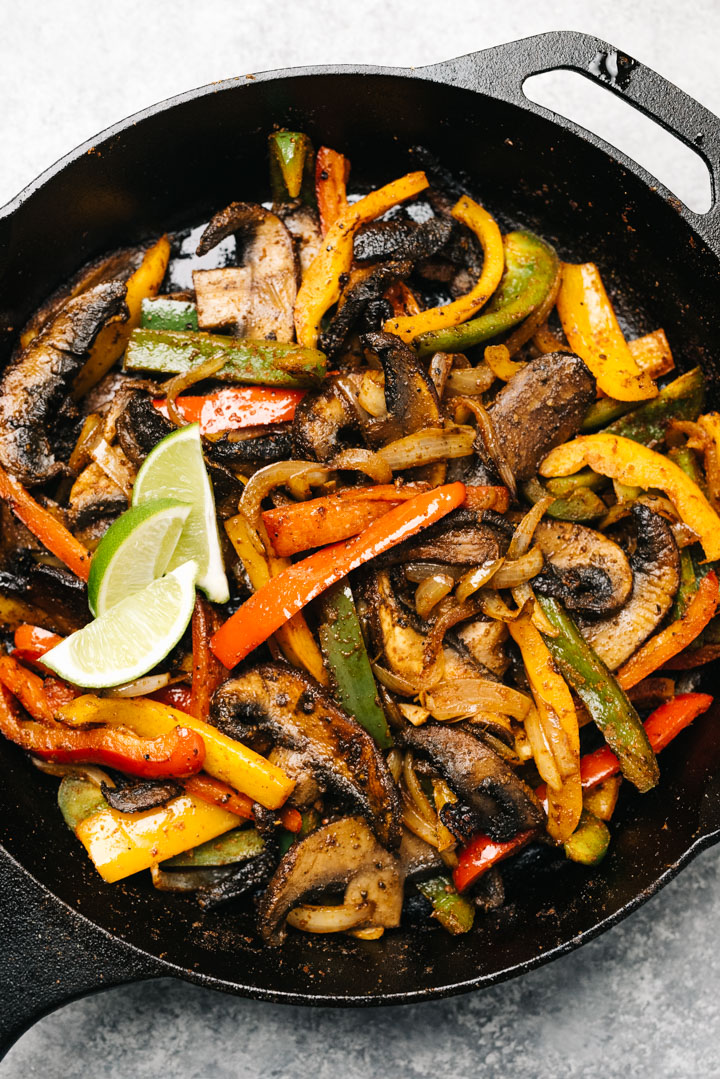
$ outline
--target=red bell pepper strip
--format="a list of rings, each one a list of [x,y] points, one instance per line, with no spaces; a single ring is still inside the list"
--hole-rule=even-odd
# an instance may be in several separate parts
[[[224,431],[291,421],[297,405],[306,391],[262,386],[232,386],[205,396],[180,396],[176,402],[178,410],[188,423],[198,422],[203,435],[220,433]],[[152,404],[167,418],[167,407],[164,399],[155,399]]]
[[[702,579],[696,592],[683,615],[646,642],[617,673],[616,678],[621,687],[626,690],[637,684],[662,666],[692,643],[707,625],[714,615],[717,607],[719,587],[717,575],[712,571]]]
[[[43,686],[44,693],[54,716],[60,708],[85,692],[52,675],[50,675],[45,678]]]
[[[62,642],[64,638],[43,628],[29,624],[23,623],[16,630],[14,636],[15,650],[23,653],[23,655],[16,657],[37,660],[54,647]]]
[[[220,625],[220,620],[215,610],[205,598],[198,594],[192,618],[192,639],[193,669],[191,695],[189,706],[190,714],[204,721],[208,720],[212,695],[224,679],[227,673],[210,650],[210,638]]]
[[[184,780],[182,785],[187,793],[197,797],[211,804],[219,806],[244,819],[248,820],[253,818],[253,801],[248,795],[238,792],[228,784],[205,773],[201,773]]]
[[[8,505],[11,510],[44,546],[63,562],[81,579],[87,581],[89,573],[91,556],[89,551],[47,510],[38,503],[21,484],[0,467],[0,496]]]
[[[190,686],[180,684],[167,686],[148,695],[148,698],[154,700],[192,715],[191,707],[192,693]]]
[[[347,185],[350,169],[350,162],[340,153],[328,147],[322,146],[317,151],[316,160],[315,189],[323,237],[347,207]]]
[[[464,501],[466,487],[461,483],[453,483],[425,492],[390,510],[356,537],[320,550],[273,577],[240,607],[212,638],[210,647],[224,666],[230,669],[323,591],[356,568],[442,518]]]
[[[654,752],[658,753],[698,716],[707,710],[713,702],[713,696],[701,693],[690,693],[677,696],[659,706],[645,721],[644,727]],[[457,891],[463,891],[499,861],[524,847],[534,836],[534,832],[524,832],[505,843],[497,843],[481,833],[473,837],[459,855],[458,865],[452,874]],[[607,745],[581,758],[581,781],[584,790],[590,790],[620,772],[620,763]],[[535,792],[538,798],[543,802],[546,789],[544,783]]]
[[[124,729],[104,727],[85,729],[75,729],[54,723],[50,724],[21,720],[16,713],[16,702],[3,683],[0,687],[0,731],[7,739],[44,760],[60,763],[92,763],[117,769],[126,773],[148,779],[184,777],[195,773],[202,767],[205,756],[205,747],[201,734],[183,727],[178,727],[156,739],[143,739]]]

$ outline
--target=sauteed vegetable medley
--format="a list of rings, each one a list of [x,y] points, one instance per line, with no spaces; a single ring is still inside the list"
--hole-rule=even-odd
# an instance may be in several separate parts
[[[279,129],[268,137],[271,202],[232,202],[202,229],[112,253],[83,268],[31,317],[0,383],[0,625],[0,732],[59,782],[59,809],[107,883],[147,870],[159,890],[194,893],[205,910],[239,899],[255,903],[264,941],[280,945],[288,929],[374,939],[405,921],[433,918],[452,935],[468,932],[477,913],[503,903],[502,861],[532,842],[589,867],[604,858],[622,785],[644,793],[663,782],[656,755],[713,701],[695,689],[697,669],[720,655],[717,564],[720,559],[720,414],[706,410],[702,370],[679,372],[662,328],[628,341],[595,264],[564,265],[549,242],[527,230],[502,231],[492,214],[423,150],[414,151],[415,170],[361,196],[348,193],[350,161],[302,134]]]

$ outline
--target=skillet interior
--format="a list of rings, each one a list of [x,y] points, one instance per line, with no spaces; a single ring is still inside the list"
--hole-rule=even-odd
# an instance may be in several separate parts
[[[234,198],[266,197],[265,137],[275,123],[302,129],[351,157],[354,185],[382,183],[413,166],[407,148],[421,142],[451,168],[469,173],[478,195],[506,226],[521,224],[539,230],[567,260],[597,260],[612,291],[623,298],[621,314],[634,334],[663,325],[682,369],[701,362],[714,382],[718,374],[717,259],[693,234],[676,207],[600,149],[540,117],[484,95],[399,75],[336,73],[230,84],[150,115],[118,132],[37,188],[11,216],[0,221],[0,363],[9,355],[13,334],[42,298],[85,260],[105,250],[157,233],[197,224]],[[55,896],[107,931],[162,961],[152,967],[254,996],[299,1002],[368,1003],[447,993],[507,977],[575,944],[642,900],[673,868],[720,827],[720,740],[708,715],[663,754],[661,788],[640,799],[624,789],[609,856],[596,872],[529,854],[509,874],[509,905],[490,917],[479,917],[472,934],[455,940],[438,931],[398,930],[373,943],[291,934],[281,953],[260,947],[248,914],[200,914],[193,900],[157,894],[145,881],[105,887],[64,825],[55,805],[56,782],[38,775],[11,745],[0,743],[0,843]]]

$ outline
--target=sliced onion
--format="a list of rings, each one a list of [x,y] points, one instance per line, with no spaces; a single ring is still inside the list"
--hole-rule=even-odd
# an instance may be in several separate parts
[[[378,450],[376,455],[394,470],[410,468],[467,456],[473,453],[475,431],[471,426],[449,425],[444,428],[434,427],[421,430],[392,442]]]
[[[463,572],[463,567],[430,562],[410,562],[404,568],[405,578],[412,583],[419,583],[427,578],[437,574],[444,574],[450,576],[455,580],[461,579]]]
[[[537,711],[533,704],[528,711],[524,719],[525,732],[532,751],[532,755],[541,778],[554,790],[560,790],[562,783],[553,754],[541,725]]]
[[[124,494],[130,501],[136,474],[135,469],[120,447],[116,445],[111,445],[103,438],[99,438],[89,451],[92,459]]]
[[[525,694],[501,683],[482,678],[461,678],[451,682],[444,682],[432,688],[426,695],[426,705],[435,718],[442,721],[482,710],[511,716],[516,719],[523,719],[531,706],[531,699]]]
[[[327,464],[329,469],[337,470],[358,471],[370,477],[376,484],[387,484],[392,482],[392,469],[385,461],[372,451],[365,449],[356,448],[343,451]]]
[[[348,931],[350,936],[363,940],[376,940],[380,938],[384,935],[384,927],[376,926],[369,926],[367,927]]]
[[[102,419],[98,413],[91,413],[85,419],[79,436],[68,461],[68,466],[73,473],[77,475],[87,464],[91,458],[91,451],[97,441],[101,437]]]
[[[386,763],[395,783],[399,782],[402,773],[403,763],[403,756],[402,751],[397,748],[393,748],[389,752],[386,759]]]
[[[240,512],[245,518],[251,529],[253,541],[260,552],[264,554],[267,549],[265,539],[266,535],[261,516],[262,501],[274,487],[287,484],[299,478],[316,485],[326,482],[329,477],[328,469],[314,462],[291,460],[276,462],[266,466],[255,472],[244,487],[238,506]]]
[[[430,715],[429,711],[421,706],[407,703],[408,702],[399,702],[397,706],[400,713],[412,726],[421,726],[426,722]]]
[[[457,840],[453,833],[442,823],[441,812],[446,804],[456,804],[458,800],[454,793],[442,779],[433,779],[432,783],[433,791],[433,798],[437,815],[437,829],[438,849],[441,854],[454,849],[457,845]]]
[[[391,671],[381,666],[377,663],[372,663],[371,665],[374,674],[378,681],[390,691],[401,696],[414,697],[418,695],[421,688]]]
[[[62,764],[40,759],[31,755],[30,760],[35,767],[43,773],[57,777],[74,776],[85,778],[99,788],[103,783],[112,788],[117,786],[108,773],[93,765],[80,763],[70,764]]]
[[[484,362],[473,368],[460,369],[454,368],[448,377],[445,386],[445,397],[464,396],[478,396],[487,391],[494,381],[494,374]]]
[[[522,613],[523,607],[521,606],[512,611],[496,591],[484,590],[481,594],[481,609],[483,614],[494,620],[504,622],[513,621]]]
[[[485,449],[492,460],[504,484],[510,492],[512,501],[517,499],[517,486],[514,475],[504,456],[490,415],[480,402],[475,400],[471,397],[457,397],[457,402],[468,408],[475,416]]]
[[[416,612],[423,620],[427,619],[433,609],[444,597],[448,595],[454,586],[454,577],[444,573],[438,573],[428,577],[418,584],[415,595],[415,604]]]
[[[487,561],[466,573],[460,580],[455,593],[458,602],[462,604],[479,589],[489,582],[505,562],[504,558]]]
[[[418,812],[414,804],[411,800],[407,792],[403,792],[402,797],[402,816],[404,825],[414,834],[436,849],[438,845],[437,833],[437,829],[429,824]]]
[[[514,588],[529,581],[542,570],[544,563],[544,556],[540,547],[536,545],[512,561],[506,561],[492,576],[490,586],[495,589],[508,588]]]
[[[452,354],[437,352],[431,358],[429,363],[428,372],[434,386],[439,400],[443,397],[446,383],[452,367],[454,358]]]
[[[168,685],[178,679],[173,679],[170,672],[146,676],[105,691],[104,695],[108,697],[129,698],[148,695]]]
[[[403,778],[407,791],[419,814],[434,830],[437,826],[437,815],[424,792],[414,769],[414,759],[411,751],[407,751],[404,756],[403,767]]]
[[[166,408],[169,419],[179,428],[189,423],[178,409],[176,399],[180,393],[198,382],[210,377],[217,373],[227,362],[225,356],[219,354],[180,374],[176,375],[165,383],[163,389],[166,399]]]
[[[374,909],[374,904],[364,903],[357,906],[353,905],[299,905],[289,912],[286,919],[288,924],[295,928],[304,932],[321,934],[330,933],[345,932],[356,927],[370,918]]]
[[[576,773],[578,769],[578,758],[573,754],[567,734],[563,728],[559,718],[553,709],[546,704],[542,712],[538,709],[538,718],[546,740],[552,752],[561,781]]]
[[[375,419],[387,416],[387,410],[384,387],[384,378],[377,376],[381,373],[372,371],[364,373],[357,396],[357,401],[364,410]]]
[[[542,517],[555,500],[552,495],[542,498],[526,513],[517,526],[509,546],[506,560],[511,561],[517,559],[528,551],[536,528]]]

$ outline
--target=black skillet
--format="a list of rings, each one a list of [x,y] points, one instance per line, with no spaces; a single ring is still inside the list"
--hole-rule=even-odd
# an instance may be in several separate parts
[[[452,170],[468,172],[480,198],[507,224],[523,224],[548,237],[568,260],[595,259],[624,306],[621,313],[633,333],[664,326],[682,368],[701,362],[713,382],[720,372],[720,325],[717,314],[720,249],[720,120],[654,72],[592,37],[561,31],[416,70],[321,68],[243,76],[187,93],[121,122],[53,167],[0,212],[0,356],[8,357],[16,330],[38,303],[85,260],[106,250],[167,230],[199,224],[232,199],[265,197],[265,137],[275,123],[309,131],[316,145],[327,142],[352,158],[354,184],[385,182],[413,166],[407,149],[423,143]],[[435,930],[403,929],[372,943],[292,934],[281,952],[260,947],[248,913],[200,914],[193,900],[157,894],[144,880],[104,886],[60,817],[55,804],[56,781],[38,775],[8,743],[0,744],[0,983],[0,1053],[40,1015],[81,994],[132,980],[171,975],[245,996],[297,1004],[360,1005],[413,1001],[462,992],[516,976],[579,945],[629,914],[701,850],[720,839],[720,740],[712,713],[702,718],[662,755],[662,786],[643,798],[624,792],[609,858],[595,872],[530,853],[508,873],[509,904],[500,912],[481,918],[471,935],[454,940]],[[702,155],[711,171],[715,203],[707,215],[692,213],[642,169],[583,130],[527,101],[521,87],[528,75],[557,68],[573,69],[596,80],[655,119]]]

